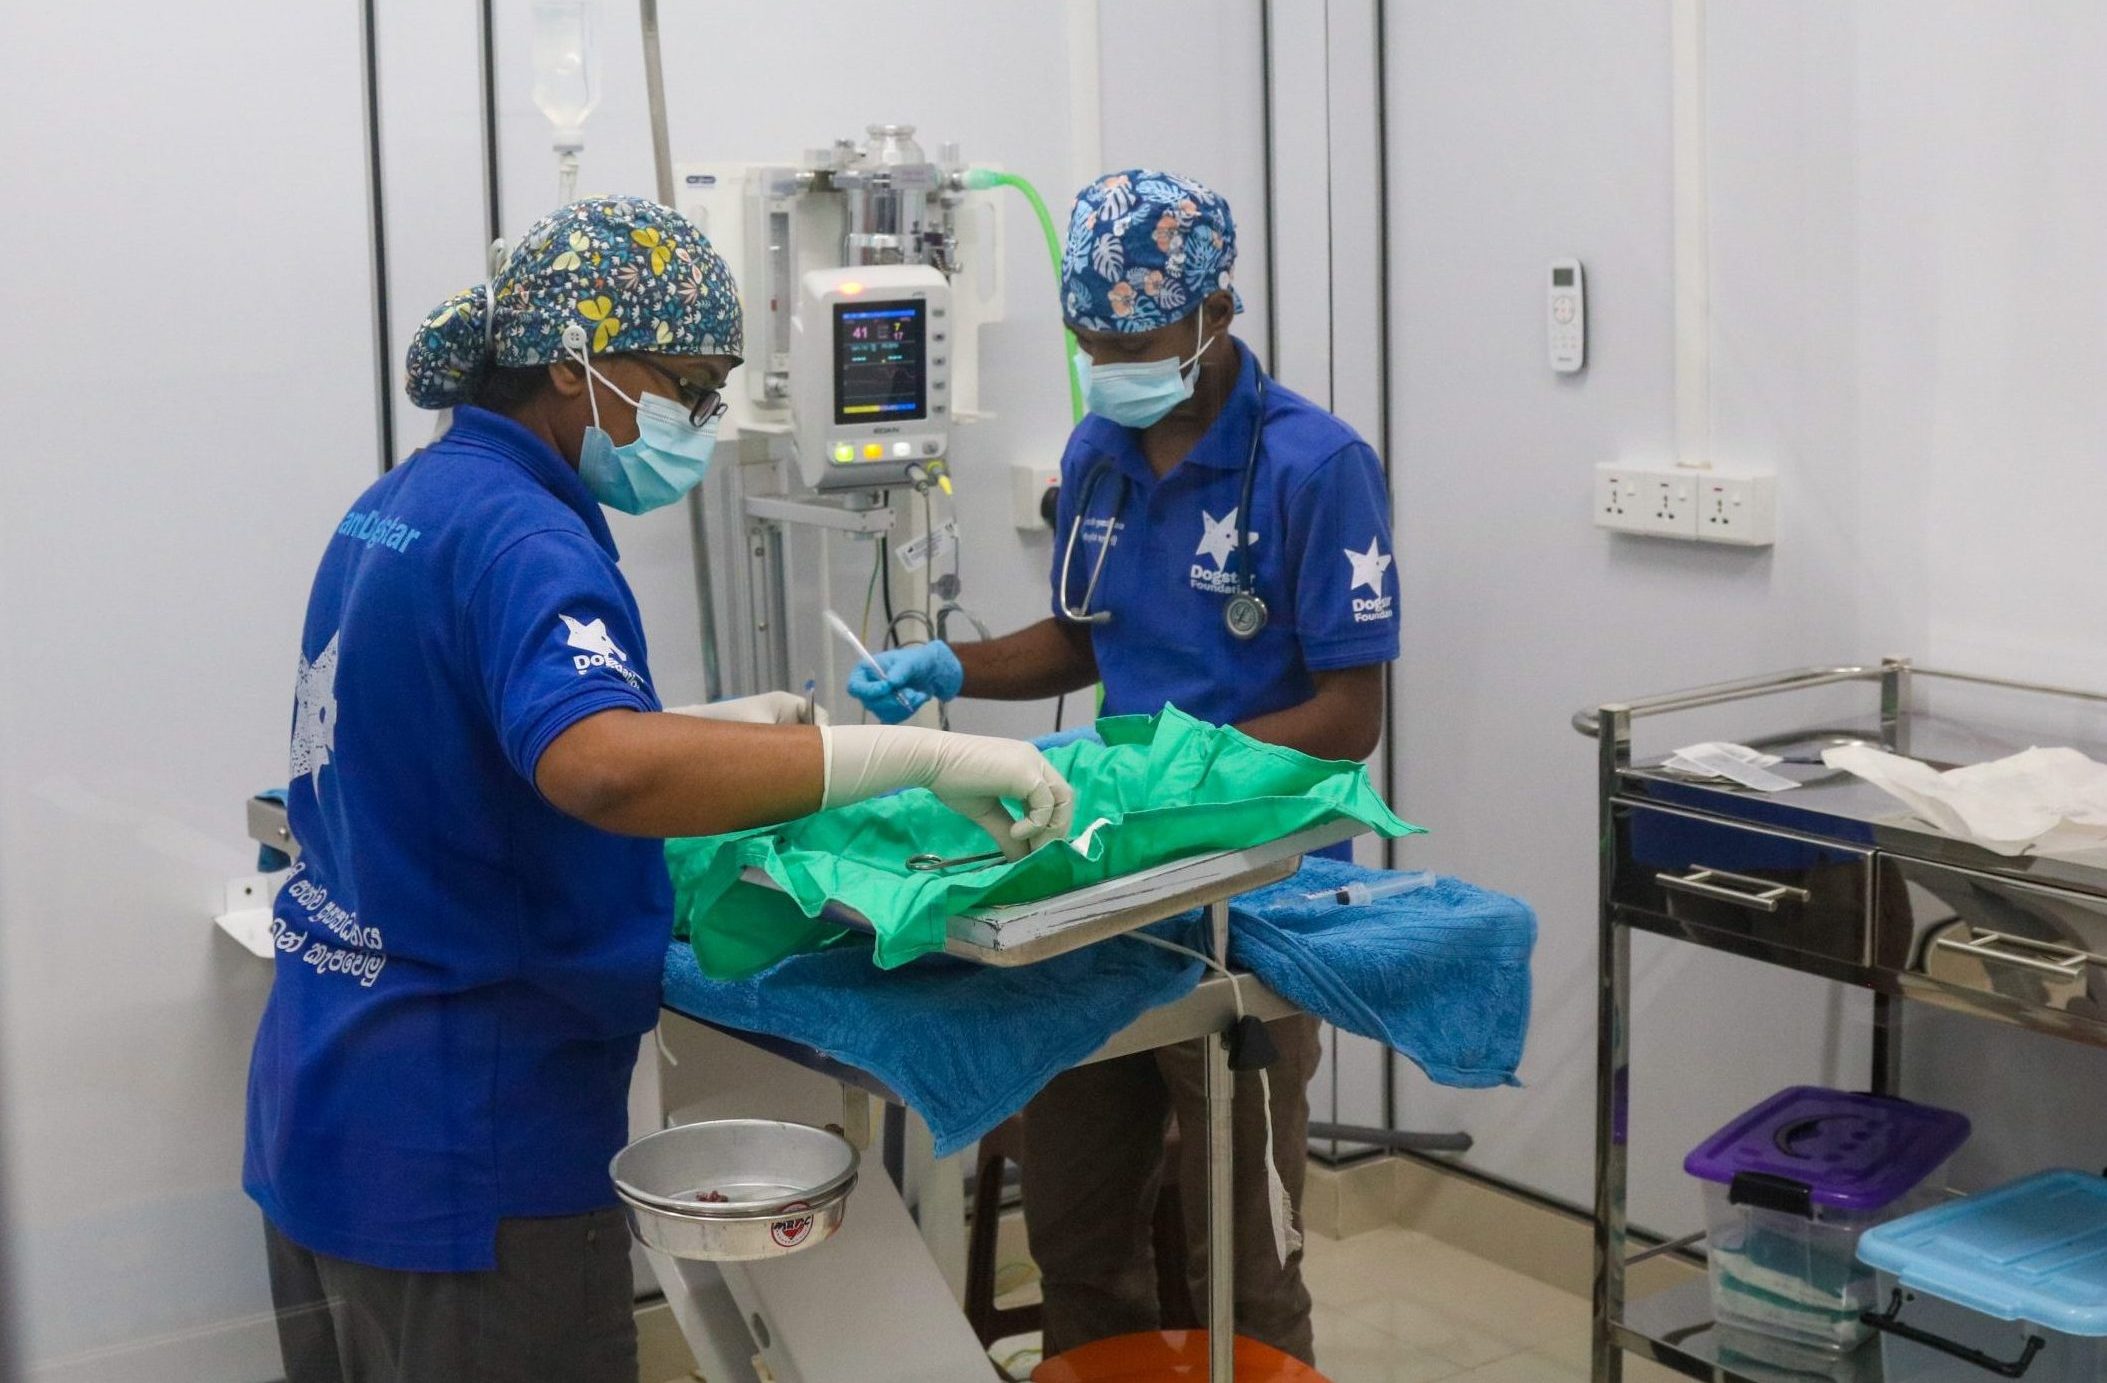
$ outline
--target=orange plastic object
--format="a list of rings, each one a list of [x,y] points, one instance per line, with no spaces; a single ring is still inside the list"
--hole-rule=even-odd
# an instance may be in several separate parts
[[[1204,1383],[1208,1375],[1208,1334],[1204,1331],[1142,1332],[1101,1340],[1044,1361],[1033,1372],[1030,1383]],[[1258,1341],[1237,1337],[1233,1357],[1236,1383],[1330,1383],[1310,1366]]]

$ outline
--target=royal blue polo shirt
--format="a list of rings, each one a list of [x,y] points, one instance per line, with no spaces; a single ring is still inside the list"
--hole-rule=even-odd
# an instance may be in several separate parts
[[[563,458],[522,426],[490,412],[460,408],[448,433],[370,487],[335,530],[312,586],[300,651],[287,807],[300,861],[275,903],[276,980],[256,1038],[249,1082],[244,1186],[284,1234],[314,1251],[391,1270],[490,1270],[501,1217],[575,1215],[615,1203],[606,1165],[627,1138],[627,1088],[642,1034],[654,1024],[671,924],[671,890],[659,842],[610,835],[556,811],[533,786],[539,756],[569,725],[598,711],[657,711],[638,614],[601,509]]]
[[[1168,703],[1212,724],[1234,725],[1302,703],[1315,695],[1313,674],[1393,661],[1399,653],[1398,585],[1384,477],[1376,454],[1346,423],[1275,381],[1267,379],[1250,514],[1241,514],[1243,477],[1261,402],[1257,359],[1239,342],[1240,375],[1220,414],[1188,455],[1160,480],[1144,456],[1139,433],[1092,414],[1075,428],[1063,457],[1053,563],[1054,615],[1062,616],[1063,563],[1079,508],[1084,520],[1066,579],[1066,599],[1079,610],[1099,555],[1105,558],[1090,608],[1110,612],[1110,620],[1090,626],[1107,714],[1153,713]],[[1257,592],[1269,609],[1268,624],[1255,638],[1241,640],[1228,632],[1223,613],[1237,586],[1237,526],[1244,526]]]

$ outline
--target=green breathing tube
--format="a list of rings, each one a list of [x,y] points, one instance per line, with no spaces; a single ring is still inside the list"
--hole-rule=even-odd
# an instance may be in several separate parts
[[[964,175],[964,185],[970,190],[987,190],[999,186],[1013,187],[1024,196],[1033,210],[1044,236],[1055,275],[1058,294],[1064,248],[1043,198],[1027,179],[1010,173],[977,167],[967,169]],[[1064,327],[1064,357],[1069,365],[1067,372],[1073,422],[1080,423],[1085,414],[1081,385],[1074,364],[1079,349],[1072,334]],[[1101,682],[1095,690],[1095,704],[1101,715],[1104,701],[1104,688]]]
[[[1058,290],[1063,251],[1062,243],[1043,198],[1028,180],[1018,175],[991,169],[973,167],[964,172],[964,186],[970,190],[987,190],[1001,186],[1011,187],[1022,194],[1034,212],[1044,236],[1054,271]],[[1081,388],[1072,364],[1077,348],[1072,335],[1064,329],[1064,359],[1071,365],[1067,372],[1073,422],[1080,422],[1085,413]]]

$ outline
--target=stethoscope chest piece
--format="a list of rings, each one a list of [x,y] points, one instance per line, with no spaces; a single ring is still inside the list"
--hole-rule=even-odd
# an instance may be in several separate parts
[[[1265,628],[1269,619],[1269,611],[1263,599],[1254,593],[1242,592],[1231,597],[1224,608],[1224,621],[1230,633],[1238,639],[1251,639]]]

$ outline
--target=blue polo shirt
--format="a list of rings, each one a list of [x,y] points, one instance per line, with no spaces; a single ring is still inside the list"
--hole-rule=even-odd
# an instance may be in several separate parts
[[[627,1138],[626,1094],[641,1035],[654,1024],[671,924],[671,891],[659,842],[612,836],[557,812],[532,785],[540,754],[573,722],[606,709],[657,710],[638,615],[602,511],[564,459],[526,429],[494,413],[460,408],[449,432],[361,495],[326,547],[308,604],[296,687],[288,811],[301,859],[274,906],[277,977],[256,1038],[249,1080],[245,1188],[293,1241],[328,1255],[400,1271],[492,1269],[500,1217],[575,1215],[615,1203],[606,1165]]]
[[[1090,626],[1108,714],[1153,713],[1168,703],[1212,724],[1234,725],[1299,704],[1315,695],[1314,673],[1393,661],[1399,653],[1398,585],[1391,540],[1389,503],[1379,460],[1345,422],[1269,378],[1264,391],[1264,416],[1249,515],[1239,513],[1244,469],[1261,403],[1256,357],[1239,341],[1240,376],[1220,415],[1184,460],[1159,480],[1142,451],[1139,433],[1092,414],[1075,428],[1063,457],[1053,570],[1056,618],[1061,614],[1062,565],[1078,508],[1083,509],[1083,529],[1067,574],[1067,599],[1078,608],[1101,552],[1105,559],[1091,608],[1111,612],[1111,620]],[[1268,605],[1269,624],[1252,640],[1228,632],[1223,612],[1236,587],[1236,531],[1245,526],[1257,593]]]

